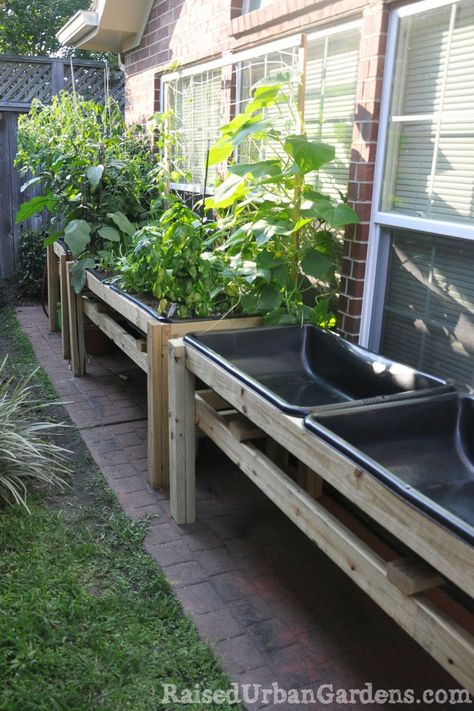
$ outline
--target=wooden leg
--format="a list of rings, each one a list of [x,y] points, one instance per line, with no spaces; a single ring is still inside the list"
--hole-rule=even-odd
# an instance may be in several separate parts
[[[58,310],[57,306],[59,298],[59,281],[58,264],[54,250],[53,245],[49,245],[47,248],[47,275],[48,297],[49,327],[50,332],[56,332],[58,329]]]
[[[162,407],[162,387],[163,379],[162,375],[161,342],[161,324],[148,323],[147,342],[148,367],[147,390],[148,424],[148,480],[151,486],[155,489],[163,488],[167,483],[163,479],[161,432],[163,420],[167,413]]]
[[[70,331],[70,350],[72,371],[74,376],[77,377],[85,375],[86,369],[86,357],[84,337],[84,330],[83,309],[82,296],[75,293],[71,285],[70,267],[72,263],[68,263],[66,271],[67,283],[67,295]]]
[[[70,340],[70,329],[69,312],[68,299],[67,276],[67,265],[68,261],[66,255],[61,255],[59,259],[59,273],[61,312],[61,330],[62,340],[63,358],[69,361],[71,357]]]
[[[312,498],[317,499],[321,497],[323,492],[323,478],[300,461],[297,462],[297,481],[300,486],[305,489]]]
[[[182,340],[169,341],[169,437],[170,473],[170,505],[172,518],[179,524],[195,522],[195,379],[192,373],[186,369],[185,358],[185,347]]]

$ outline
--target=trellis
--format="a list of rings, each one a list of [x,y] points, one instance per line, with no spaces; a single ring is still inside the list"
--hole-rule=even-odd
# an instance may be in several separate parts
[[[15,223],[15,215],[22,200],[33,197],[35,188],[30,189],[21,196],[19,175],[13,166],[16,148],[17,115],[28,111],[33,100],[37,99],[46,104],[50,102],[53,96],[63,90],[73,90],[86,99],[102,102],[107,93],[118,101],[123,110],[124,104],[124,75],[119,69],[108,69],[104,64],[93,62],[60,58],[0,56],[0,258],[0,284],[12,279],[16,270],[16,257],[19,228]],[[41,225],[41,217],[36,217],[23,226],[29,229],[39,229]]]
[[[106,65],[93,62],[74,60],[72,64],[68,59],[0,56],[0,111],[9,111],[18,112],[28,110],[33,100],[37,99],[47,104],[55,94],[64,89],[69,90],[73,88],[85,98],[100,102],[104,99],[106,82],[108,82],[109,94],[119,102],[122,107],[124,103],[124,75],[119,69],[108,69],[108,78],[106,78]]]

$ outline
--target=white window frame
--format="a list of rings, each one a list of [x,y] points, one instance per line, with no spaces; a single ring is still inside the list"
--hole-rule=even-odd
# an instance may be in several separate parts
[[[400,22],[401,18],[455,4],[458,0],[423,0],[393,10],[389,22],[385,68],[384,73],[377,150],[375,166],[373,199],[369,231],[368,250],[363,298],[359,344],[377,351],[380,347],[385,295],[387,283],[390,248],[390,232],[393,228],[409,230],[457,239],[474,240],[474,225],[404,215],[380,210],[383,185],[382,185],[388,141],[388,129],[390,114],[391,92]]]
[[[360,29],[362,25],[362,18],[358,19],[336,24],[322,29],[300,33],[276,40],[254,47],[234,53],[230,52],[224,54],[218,58],[161,75],[160,80],[160,104],[166,112],[165,99],[165,84],[173,80],[225,67],[231,65],[235,65],[237,70],[236,89],[236,95],[240,96],[240,73],[238,69],[238,63],[277,51],[297,47],[301,48],[300,64],[303,65],[302,48],[304,35],[309,42],[347,31]],[[198,193],[202,191],[202,186],[188,183],[172,183],[170,188],[181,191]],[[212,189],[208,189],[208,193],[212,193]]]
[[[223,68],[232,65],[236,65],[240,62],[250,59],[256,58],[265,54],[294,47],[301,46],[302,38],[302,33],[277,40],[255,47],[235,53],[226,53],[216,59],[181,69],[162,75],[160,79],[160,104],[166,112],[165,99],[165,85],[167,82],[205,72]],[[202,191],[202,185],[186,183],[171,183],[170,187],[175,190],[198,193]],[[208,188],[207,193],[212,194],[213,190]]]

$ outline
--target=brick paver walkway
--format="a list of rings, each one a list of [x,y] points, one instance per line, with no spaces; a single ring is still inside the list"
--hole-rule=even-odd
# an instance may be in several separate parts
[[[106,358],[90,358],[87,377],[75,380],[61,354],[60,335],[48,333],[47,321],[39,307],[18,308],[18,317],[44,367],[62,399],[68,402],[67,409],[125,511],[134,519],[156,512],[144,546],[165,572],[186,613],[191,616],[203,637],[209,641],[232,681],[270,686],[272,681],[284,688],[315,689],[321,684],[333,684],[335,688],[362,688],[367,681],[382,689],[459,688],[457,684],[301,533],[259,490],[208,441],[201,441],[198,457],[198,522],[178,528],[170,518],[166,492],[153,492],[146,483],[146,384],[144,374],[120,352]],[[331,703],[310,708],[341,709],[341,705]],[[366,709],[380,706],[356,704],[348,708]]]

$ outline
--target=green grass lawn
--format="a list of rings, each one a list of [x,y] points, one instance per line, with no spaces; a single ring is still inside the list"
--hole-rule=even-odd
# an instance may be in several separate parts
[[[134,523],[124,514],[93,463],[78,431],[73,428],[67,434],[65,445],[74,450],[72,485],[65,493],[36,494],[29,499],[31,516],[22,508],[0,507],[0,710],[16,711],[68,709],[140,710],[176,708],[162,703],[162,683],[175,683],[181,688],[227,689],[229,684],[208,647],[199,638],[192,624],[184,615],[161,572],[142,547],[147,522]],[[10,351],[10,370],[31,371],[37,364],[29,343],[19,328],[11,310],[2,310],[0,314],[1,351]],[[43,371],[37,377],[38,386],[46,395],[51,394],[51,385]],[[199,704],[183,707],[193,709],[205,708]]]

